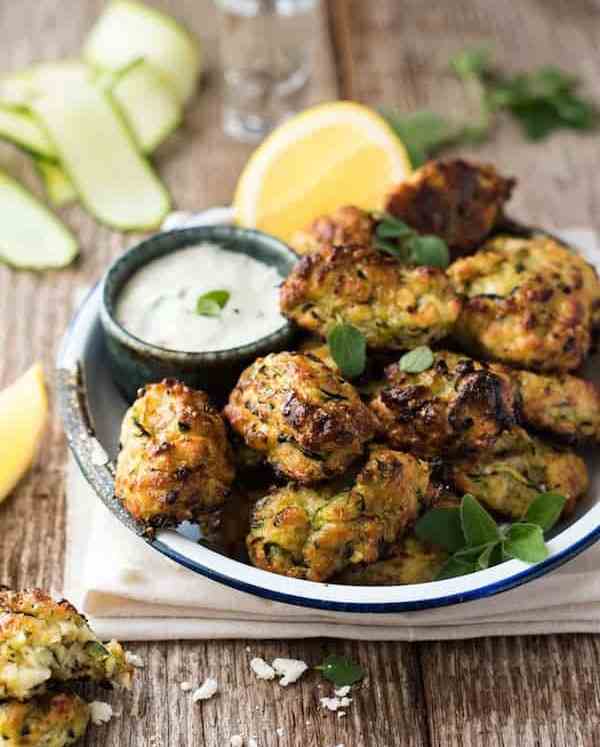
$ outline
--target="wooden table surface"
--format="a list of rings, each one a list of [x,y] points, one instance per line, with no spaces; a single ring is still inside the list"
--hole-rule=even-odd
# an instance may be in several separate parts
[[[327,653],[342,652],[360,661],[369,673],[368,681],[359,687],[344,719],[319,708],[319,678],[312,674],[288,689],[257,681],[248,669],[246,641],[220,642],[150,643],[131,646],[147,663],[121,707],[123,714],[106,726],[91,729],[85,745],[224,746],[232,734],[254,735],[260,745],[319,747],[387,747],[393,745],[600,745],[600,641],[590,634],[430,643],[365,643],[330,640],[250,642],[252,655],[293,657],[316,663]],[[515,69],[553,62],[581,75],[589,91],[600,100],[600,7],[596,0],[523,0],[519,3],[473,0],[330,0],[322,9],[315,35],[315,73],[309,99],[353,98],[371,105],[395,104],[406,110],[422,106],[457,115],[469,107],[461,89],[445,69],[449,55],[467,45],[491,42],[504,66]],[[74,268],[51,274],[18,273],[0,266],[0,385],[8,384],[36,358],[51,372],[57,343],[70,315],[73,290],[94,280],[130,239],[101,227],[76,206],[62,211],[66,221],[80,234],[82,259]],[[180,209],[226,203],[250,148],[227,140],[220,130],[218,76],[215,71],[215,13],[208,0],[151,0],[154,4],[174,13],[205,40],[209,67],[203,88],[188,111],[183,127],[162,147],[155,161]],[[549,226],[593,225],[600,230],[599,139],[560,133],[543,145],[526,144],[508,121],[490,142],[472,154],[492,160],[522,181],[511,206],[514,215]],[[67,447],[55,413],[37,465],[1,509],[0,580],[14,587],[37,585],[60,589],[65,536],[63,478]],[[0,55],[3,70],[17,69],[35,61],[77,54],[82,38],[103,6],[102,0],[20,0],[0,3]],[[221,684],[220,696],[197,706],[178,688],[182,679],[198,682],[212,674]],[[8,146],[0,148],[0,165],[39,188],[27,160]]]

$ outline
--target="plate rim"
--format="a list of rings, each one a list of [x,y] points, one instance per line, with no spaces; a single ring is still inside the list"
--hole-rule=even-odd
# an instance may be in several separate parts
[[[153,538],[145,537],[141,526],[130,517],[115,497],[112,488],[113,473],[109,462],[100,463],[95,454],[101,445],[93,433],[88,411],[86,386],[81,376],[82,351],[84,343],[99,320],[102,278],[88,292],[70,321],[60,343],[56,359],[56,386],[58,407],[69,447],[82,473],[96,495],[121,523],[155,550],[188,569],[211,580],[264,599],[312,609],[351,613],[399,613],[444,607],[485,598],[507,591],[544,575],[572,559],[600,539],[600,502],[593,505],[585,514],[547,543],[552,551],[547,559],[535,565],[530,565],[514,560],[466,576],[421,584],[389,586],[349,586],[287,578],[240,562],[193,542],[170,530],[162,530]],[[182,542],[190,543],[195,555],[207,559],[200,561],[179,550]],[[413,598],[389,601],[380,598],[399,595]],[[228,572],[222,568],[239,568],[239,575]],[[363,602],[350,597],[367,597]],[[420,588],[426,596],[417,595]]]

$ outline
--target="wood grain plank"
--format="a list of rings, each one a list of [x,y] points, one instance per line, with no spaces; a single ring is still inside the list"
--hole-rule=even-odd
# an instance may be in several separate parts
[[[371,105],[395,105],[406,111],[424,107],[458,118],[472,112],[472,103],[447,69],[449,56],[468,45],[490,44],[504,67],[515,70],[551,63],[580,74],[589,93],[600,99],[600,60],[597,53],[600,30],[600,7],[594,2],[553,0],[549,2],[491,3],[484,0],[421,3],[417,0],[384,0],[372,5],[355,0],[338,4],[350,23],[350,40],[343,45],[354,66],[350,75],[354,97]],[[591,745],[599,743],[597,724],[600,716],[600,699],[597,674],[600,664],[597,639],[590,636],[552,636],[545,638],[512,638],[425,644],[419,645],[432,745],[516,745],[527,747],[534,745]],[[599,137],[583,137],[564,132],[537,146],[526,142],[512,123],[503,121],[490,143],[460,153],[495,162],[502,170],[519,177],[520,185],[511,204],[511,214],[547,227],[590,226],[600,229],[599,184],[594,167]]]
[[[88,746],[223,747],[234,733],[257,737],[260,746],[313,747],[404,744],[416,747],[426,744],[426,726],[417,652],[410,644],[369,644],[311,640],[292,642],[252,642],[248,653],[245,642],[146,643],[130,647],[147,662],[130,694],[96,693],[90,689],[88,695],[111,701],[121,715],[105,726],[91,729],[83,743]],[[83,253],[76,267],[42,275],[15,272],[0,265],[0,385],[10,382],[36,358],[51,372],[58,342],[71,312],[74,291],[95,281],[111,259],[133,240],[100,226],[77,206],[60,212],[79,237]],[[200,92],[186,113],[183,127],[161,148],[155,160],[179,209],[195,209],[227,202],[250,148],[225,138],[220,127],[220,80],[216,70],[215,10],[211,0],[152,0],[151,4],[173,13],[198,33],[206,49],[207,69]],[[53,411],[49,431],[36,466],[0,510],[2,537],[0,544],[0,580],[15,587],[36,585],[60,589],[65,536],[63,482],[66,448],[59,421]],[[103,0],[83,0],[66,4],[61,0],[24,0],[0,4],[0,45],[4,70],[15,70],[40,60],[77,55],[83,36],[103,6]],[[252,655],[299,658],[315,665],[331,652],[340,652],[359,660],[370,674],[370,683],[358,688],[345,718],[322,710],[318,697],[333,693],[313,672],[298,685],[285,689],[274,683],[257,682],[247,663]],[[315,73],[306,104],[337,97],[336,73],[324,5],[310,39],[314,46]],[[0,145],[0,166],[21,178],[41,195],[40,186],[28,160],[13,148]],[[180,691],[180,682],[186,679],[198,685],[209,675],[220,681],[220,695],[205,704],[192,704],[190,694]],[[386,716],[374,719],[376,712]]]

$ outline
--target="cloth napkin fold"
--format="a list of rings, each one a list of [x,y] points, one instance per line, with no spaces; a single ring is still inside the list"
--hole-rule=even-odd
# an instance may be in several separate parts
[[[496,635],[537,634],[567,632],[600,632],[600,543],[552,573],[520,587],[489,598],[438,609],[383,615],[317,611],[262,599],[214,582],[184,568],[152,549],[126,529],[102,504],[70,457],[67,472],[67,537],[64,588],[64,595],[88,616],[101,637],[137,640],[251,638],[297,638],[323,636],[373,640],[413,640],[454,639]],[[600,266],[600,250],[594,233],[585,228],[561,232],[565,239],[580,247],[588,259]]]

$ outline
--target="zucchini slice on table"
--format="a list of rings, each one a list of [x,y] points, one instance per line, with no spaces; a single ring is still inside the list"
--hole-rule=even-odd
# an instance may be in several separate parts
[[[36,168],[43,182],[49,201],[56,207],[60,207],[77,200],[77,193],[70,179],[63,169],[60,164],[44,160],[40,158],[35,158],[35,164]]]
[[[45,132],[39,125],[33,116],[26,111],[14,109],[0,104],[0,139],[6,139],[29,153],[43,158],[56,159],[56,152],[50,140]]]
[[[181,119],[181,107],[172,88],[158,72],[145,62],[141,60],[116,80],[112,88],[112,96],[120,108],[141,150],[149,154],[177,128]]]
[[[97,219],[115,228],[123,230],[143,230],[158,227],[170,207],[170,199],[166,190],[147,161],[139,152],[128,128],[109,94],[93,83],[83,81],[69,87],[61,97],[48,95],[34,101],[32,107],[53,142],[62,164],[83,203]]]
[[[0,171],[0,209],[2,217],[0,221],[0,260],[17,268],[38,270],[60,268],[70,264],[78,254],[78,248],[76,240],[66,226],[17,181]]]
[[[59,96],[72,85],[80,82],[91,80],[94,74],[87,64],[78,59],[65,59],[35,65],[21,71],[0,76],[0,102],[9,106],[21,106],[28,107],[33,100],[43,95],[52,95]]]
[[[112,0],[91,31],[84,46],[84,57],[91,65],[110,70],[118,70],[140,57],[161,73],[173,89],[180,103],[184,104],[191,95],[195,87],[201,64],[199,42],[172,18],[154,9],[132,0]]]

